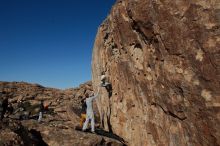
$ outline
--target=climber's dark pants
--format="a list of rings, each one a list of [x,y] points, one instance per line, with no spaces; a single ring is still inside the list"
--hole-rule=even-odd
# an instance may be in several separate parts
[[[108,93],[110,98],[112,95],[112,85],[110,83],[106,82],[102,82],[101,86],[106,88],[106,89]]]
[[[110,98],[112,95],[112,87],[110,83],[109,85],[108,85],[105,87],[109,95]]]

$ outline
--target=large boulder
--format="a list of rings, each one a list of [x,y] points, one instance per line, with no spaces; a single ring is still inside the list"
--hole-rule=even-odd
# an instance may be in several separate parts
[[[197,145],[220,145],[220,84],[220,4],[218,0],[197,0],[195,1],[185,0],[118,0],[112,9],[110,14],[99,28],[96,38],[93,51],[92,74],[93,72],[93,85],[97,91],[96,86],[100,84],[101,75],[105,73],[113,88],[113,95],[109,97],[106,90],[102,88],[100,96],[97,101],[102,123],[105,129],[113,132],[123,137],[131,145],[153,146],[166,145],[174,146]]]

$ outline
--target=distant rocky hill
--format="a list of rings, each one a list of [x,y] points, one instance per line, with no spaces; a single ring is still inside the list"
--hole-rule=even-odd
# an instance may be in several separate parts
[[[8,96],[10,104],[11,102],[16,111],[19,99],[26,103],[28,102],[32,107],[38,107],[40,100],[44,100],[46,105],[51,102],[53,103],[49,106],[49,112],[44,115],[42,123],[38,123],[37,120],[38,112],[31,113],[31,119],[23,120],[19,120],[15,114],[10,115],[1,122],[0,123],[0,145],[9,146],[25,145],[26,146],[31,145],[29,146],[35,145],[36,146],[40,145],[61,146],[59,145],[68,146],[75,146],[110,145],[123,145],[116,140],[93,134],[86,133],[74,130],[79,123],[79,117],[81,105],[81,97],[79,96],[84,96],[85,93],[93,91],[91,81],[81,85],[77,88],[73,88],[62,90],[51,88],[47,88],[37,84],[31,84],[23,82],[0,82],[0,92],[4,92],[4,96]],[[97,116],[98,114],[97,108],[95,108],[96,114]]]
[[[105,73],[113,88],[113,94],[110,98],[104,89],[101,91],[101,95],[98,101],[98,106],[100,110],[101,120],[106,130],[109,130],[121,136],[132,146],[215,146],[220,145],[220,37],[220,5],[219,0],[118,0],[112,9],[110,14],[99,28],[96,38],[93,51],[93,84],[97,85],[100,81],[101,74]]]

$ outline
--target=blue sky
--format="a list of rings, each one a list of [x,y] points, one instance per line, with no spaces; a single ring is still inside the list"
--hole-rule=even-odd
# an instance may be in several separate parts
[[[44,0],[0,0],[0,77],[0,81],[23,81],[33,83],[37,83],[47,87],[63,88],[75,87],[82,83],[91,79],[91,62],[93,45],[98,27],[106,17],[115,1],[116,0]]]

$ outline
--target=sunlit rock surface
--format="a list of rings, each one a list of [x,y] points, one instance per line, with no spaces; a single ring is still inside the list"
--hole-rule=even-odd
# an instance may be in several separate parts
[[[101,89],[101,95],[98,99],[98,106],[101,117],[102,124],[106,130],[109,130],[123,137],[130,145],[147,146],[208,146],[213,146],[220,145],[220,61],[220,4],[219,0],[197,0],[193,1],[187,0],[118,0],[112,9],[110,14],[99,28],[96,38],[93,51],[93,86],[97,92],[97,87],[100,83],[100,77],[103,71],[108,77],[108,81],[112,84],[113,90],[113,94],[110,98],[104,88]]]

